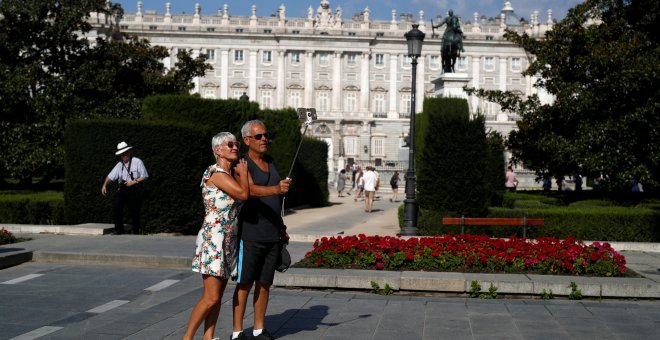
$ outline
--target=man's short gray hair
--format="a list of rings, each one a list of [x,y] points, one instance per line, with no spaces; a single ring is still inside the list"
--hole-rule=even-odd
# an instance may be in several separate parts
[[[258,120],[251,120],[247,122],[246,122],[241,129],[242,138],[243,137],[251,136],[250,135],[250,131],[253,125],[260,125],[265,127],[265,125],[262,121]]]

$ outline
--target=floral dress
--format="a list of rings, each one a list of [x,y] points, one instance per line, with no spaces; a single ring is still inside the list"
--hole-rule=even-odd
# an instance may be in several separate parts
[[[209,167],[204,173],[201,185],[205,211],[205,216],[203,224],[196,238],[196,249],[192,264],[193,271],[226,279],[237,277],[237,229],[238,215],[243,202],[234,199],[226,193],[212,185],[206,185],[206,181],[216,172],[227,172],[215,164]]]

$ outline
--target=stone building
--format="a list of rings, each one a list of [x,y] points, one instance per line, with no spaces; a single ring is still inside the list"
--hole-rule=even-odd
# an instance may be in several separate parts
[[[426,35],[417,68],[416,113],[422,110],[424,98],[439,95],[434,82],[443,76],[440,54],[442,28],[433,35],[430,18],[439,23],[442,17],[428,18],[422,10],[415,15],[392,10],[390,20],[379,20],[371,17],[369,8],[348,17],[339,6],[333,9],[328,0],[321,0],[317,9],[309,7],[306,17],[288,17],[285,5],[263,9],[268,15],[258,15],[256,6],[251,6],[251,16],[233,16],[226,4],[212,16],[201,15],[201,5],[195,4],[191,14],[173,14],[170,2],[163,2],[164,12],[145,11],[141,1],[137,1],[137,13],[126,13],[118,22],[121,31],[147,39],[154,45],[160,45],[169,49],[171,56],[164,61],[166,65],[174,65],[178,49],[192,50],[194,54],[206,54],[214,69],[195,81],[194,91],[207,98],[238,98],[244,93],[263,108],[316,107],[318,118],[306,133],[325,141],[329,144],[328,165],[332,181],[336,172],[348,164],[374,165],[384,173],[407,169],[408,159],[407,139],[411,106],[412,70],[404,35],[415,22]],[[553,26],[552,11],[542,20],[537,10],[528,21],[518,17],[508,0],[499,13],[482,14],[475,12],[472,18],[461,18],[465,52],[457,59],[456,72],[470,87],[518,91],[522,96],[537,93],[533,85],[535,78],[522,76],[521,72],[528,66],[529,57],[522,49],[502,39],[506,28],[540,37]],[[507,133],[515,127],[516,116],[500,112],[498,105],[473,97],[469,97],[470,112],[485,114],[488,128]],[[116,19],[95,15],[89,20],[96,25],[104,25]],[[546,94],[538,93],[543,101],[551,100]]]

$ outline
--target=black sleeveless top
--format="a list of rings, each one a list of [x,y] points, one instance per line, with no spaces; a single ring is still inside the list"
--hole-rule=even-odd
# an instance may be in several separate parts
[[[279,241],[280,235],[280,231],[284,228],[284,224],[280,214],[282,201],[280,195],[274,195],[265,197],[250,197],[244,204],[241,210],[239,219],[240,225],[240,239],[246,241],[275,242]],[[280,178],[278,173],[273,163],[273,158],[267,155],[263,158],[268,164],[268,172],[263,171],[245,154],[248,165],[248,169],[255,185],[264,186],[273,186],[279,184]]]

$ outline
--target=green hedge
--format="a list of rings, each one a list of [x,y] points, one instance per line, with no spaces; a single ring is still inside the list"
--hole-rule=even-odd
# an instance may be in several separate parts
[[[293,184],[290,192],[286,195],[285,207],[306,205],[317,206],[322,206],[328,204],[329,191],[327,183],[328,179],[327,155],[328,151],[328,145],[324,142],[314,138],[304,137],[299,156],[294,168],[293,175]]]
[[[660,211],[648,208],[611,206],[605,207],[591,207],[561,207],[521,209],[491,208],[489,217],[523,217],[526,213],[527,217],[541,218],[545,219],[545,226],[528,228],[528,237],[550,236],[562,239],[571,236],[585,240],[619,241],[636,242],[660,242]]]
[[[208,126],[214,131],[218,132],[227,131],[231,132],[240,138],[240,129],[244,123],[250,120],[259,118],[259,107],[257,103],[243,100],[229,99],[225,100],[205,99],[198,96],[186,95],[157,95],[145,98],[143,102],[142,111],[142,116],[144,120],[182,122],[187,122],[196,125],[203,125]]]
[[[62,193],[48,192],[43,193],[3,193],[0,197],[0,222],[10,224],[23,224],[52,225],[65,224],[64,215],[64,199]]]
[[[203,209],[199,185],[205,168],[214,163],[211,145],[211,137],[216,132],[207,128],[180,123],[164,122],[150,122],[130,120],[86,120],[72,122],[68,125],[65,138],[66,144],[66,181],[65,185],[66,221],[70,224],[93,222],[112,223],[112,197],[103,197],[100,190],[104,179],[119,160],[114,154],[118,142],[123,141],[134,147],[133,154],[144,162],[150,177],[144,184],[140,184],[146,191],[146,197],[142,209],[142,222],[144,230],[149,233],[162,232],[180,232],[188,234],[196,233],[203,218]],[[112,186],[108,190],[113,194],[117,188]],[[127,216],[124,223],[131,223]]]
[[[633,242],[660,242],[660,210],[646,207],[591,207],[561,207],[518,209],[498,208],[491,208],[488,217],[515,217],[544,218],[545,226],[527,228],[527,237],[534,238],[544,236],[549,236],[564,239],[570,236],[585,240]],[[420,209],[418,217],[418,228],[421,235],[439,235],[460,233],[460,226],[452,226],[442,225],[442,218],[448,216],[461,217],[444,212]],[[465,226],[466,233],[479,234],[485,234],[494,237],[507,237],[511,235],[522,236],[522,227],[490,226]],[[402,225],[403,208],[399,208],[400,225]]]
[[[223,131],[229,131],[233,133],[240,139],[240,129],[245,122],[254,119],[262,120],[268,129],[275,137],[270,141],[268,153],[274,158],[276,167],[282,179],[288,175],[301,137],[300,125],[296,111],[290,108],[278,110],[259,110],[258,103],[241,100],[230,99],[224,100],[204,99],[197,96],[177,95],[160,95],[146,98],[143,105],[143,115],[145,119],[156,121],[184,121],[192,124],[210,126],[218,132]],[[327,148],[310,139],[303,143],[297,162],[291,174],[294,181],[290,191],[285,200],[285,208],[303,204],[317,206],[326,205],[328,200]],[[244,153],[248,151],[244,147],[240,152]]]

